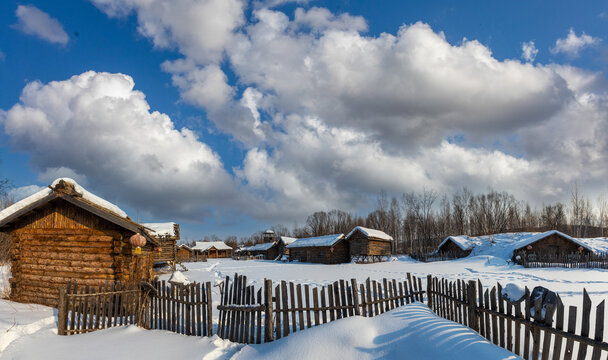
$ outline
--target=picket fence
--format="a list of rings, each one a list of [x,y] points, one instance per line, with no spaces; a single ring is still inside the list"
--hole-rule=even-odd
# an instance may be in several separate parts
[[[413,301],[423,301],[424,292],[421,279],[411,276],[408,272],[406,280],[400,281],[393,279],[372,280],[368,278],[364,284],[358,284],[355,279],[338,281],[324,286],[314,286],[283,281],[278,282],[274,286],[272,280],[265,279],[262,287],[256,290],[255,285],[247,285],[247,277],[235,274],[233,279],[227,276],[222,284],[218,330],[218,336],[236,342],[252,344],[273,341],[287,336],[291,333],[339,319],[357,315],[372,317]]]
[[[212,326],[211,287],[210,283],[193,283],[188,285],[174,284],[168,284],[164,282],[142,283],[132,282],[128,283],[120,282],[107,282],[102,286],[95,287],[89,286],[80,286],[75,282],[69,282],[65,288],[61,288],[59,292],[58,313],[58,335],[80,334],[111,327],[133,324],[148,329],[160,329],[187,335],[210,336],[213,332]]]
[[[427,304],[437,315],[470,327],[493,343],[527,359],[557,360],[586,359],[589,351],[592,360],[599,360],[608,350],[608,343],[603,341],[605,300],[596,306],[594,334],[592,338],[589,333],[591,321],[590,315],[592,303],[585,289],[583,296],[583,307],[581,312],[574,306],[568,306],[567,323],[565,308],[558,295],[556,305],[547,304],[543,305],[542,298],[532,299],[529,289],[525,288],[525,295],[520,303],[512,303],[503,298],[502,287],[499,283],[491,289],[484,289],[480,281],[450,281],[430,276],[427,277]],[[583,318],[577,334],[577,313]]]
[[[518,254],[522,265],[528,268],[551,267],[576,268],[593,268],[608,269],[608,254],[539,254],[534,254],[533,260],[524,254]]]

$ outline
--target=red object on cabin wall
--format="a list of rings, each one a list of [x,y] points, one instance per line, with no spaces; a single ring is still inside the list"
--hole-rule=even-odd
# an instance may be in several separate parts
[[[138,233],[132,235],[129,240],[131,245],[137,247],[142,247],[146,245],[146,238],[142,235]]]
[[[528,249],[526,250],[532,250],[532,246],[530,245],[529,244],[526,248]]]

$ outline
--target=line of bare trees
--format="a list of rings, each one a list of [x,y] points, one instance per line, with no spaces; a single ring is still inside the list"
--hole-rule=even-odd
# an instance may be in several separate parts
[[[376,207],[366,216],[359,216],[341,210],[319,211],[308,216],[304,226],[294,226],[291,232],[284,225],[278,225],[271,228],[276,234],[297,237],[307,237],[338,233],[346,233],[358,225],[381,230],[394,237],[393,248],[394,253],[420,253],[432,251],[448,235],[469,235],[474,236],[508,232],[559,230],[576,237],[590,237],[605,236],[608,222],[608,200],[601,195],[593,205],[589,197],[581,193],[579,186],[575,182],[570,193],[570,201],[566,204],[560,202],[545,204],[539,209],[532,208],[528,202],[516,199],[512,194],[491,190],[477,195],[465,187],[449,196],[430,190],[405,193],[398,197],[388,197],[384,192],[378,197]],[[247,245],[262,242],[262,231],[241,239],[239,242]]]

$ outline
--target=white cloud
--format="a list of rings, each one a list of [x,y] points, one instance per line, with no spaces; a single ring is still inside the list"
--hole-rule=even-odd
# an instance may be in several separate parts
[[[14,27],[26,34],[36,36],[46,41],[63,45],[68,44],[69,38],[62,25],[57,19],[53,18],[48,14],[44,12],[32,5],[19,5],[16,11],[16,15],[18,19],[18,23],[14,25]]]
[[[89,184],[86,175],[80,174],[75,171],[74,170],[64,166],[58,167],[48,167],[42,172],[38,175],[38,180],[43,183],[52,183],[55,179],[62,178],[70,178],[74,180],[81,185],[85,186]]]
[[[571,28],[566,38],[561,38],[556,40],[555,46],[550,50],[554,54],[562,53],[570,56],[575,57],[579,56],[580,51],[586,48],[594,45],[600,42],[602,39],[588,35],[583,32],[580,36],[577,36],[573,29]]]
[[[34,185],[26,185],[28,186],[24,186],[11,189],[8,194],[9,198],[12,198],[15,202],[23,199],[40,191],[44,189],[46,187]]]
[[[535,45],[534,41],[527,41],[529,42],[524,42],[522,45],[522,58],[527,62],[534,62],[535,59],[538,53],[538,49],[535,46]]]
[[[139,209],[153,213],[157,216],[179,216],[183,218],[200,219],[208,215],[211,207],[235,206],[241,197],[235,196],[236,188],[231,178],[226,172],[219,157],[189,129],[177,130],[168,115],[151,110],[142,92],[133,89],[135,83],[131,77],[121,74],[99,73],[90,71],[63,81],[56,81],[46,84],[38,82],[29,83],[22,92],[19,102],[3,115],[3,125],[15,149],[29,151],[33,167],[39,170],[41,179],[46,181],[61,174],[76,176],[85,173],[89,183],[103,195],[111,194],[109,200],[119,199]]]

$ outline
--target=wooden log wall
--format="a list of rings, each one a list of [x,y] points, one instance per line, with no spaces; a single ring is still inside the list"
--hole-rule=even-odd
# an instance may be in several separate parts
[[[372,280],[368,278],[364,283],[358,284],[356,279],[340,280],[328,285],[320,287],[283,281],[273,284],[271,280],[264,280],[264,287],[256,290],[253,285],[247,285],[247,277],[236,274],[232,280],[227,276],[222,286],[218,332],[220,337],[236,342],[247,343],[255,343],[268,342],[285,337],[294,332],[343,318],[358,315],[370,317],[377,315],[414,301],[424,301],[424,292],[421,279],[408,274],[407,279],[398,281],[393,279]]]
[[[349,244],[350,252],[351,257],[358,256],[386,256],[391,255],[391,241],[385,241],[368,237],[358,230],[347,239]]]
[[[605,359],[608,353],[608,343],[604,341],[605,309],[605,300],[595,307],[595,316],[591,317],[592,303],[585,289],[583,295],[583,306],[580,310],[574,306],[569,306],[567,312],[558,295],[556,306],[542,305],[542,298],[532,299],[527,287],[522,303],[512,304],[502,297],[502,287],[499,283],[490,289],[485,289],[479,280],[466,282],[461,280],[451,281],[430,276],[427,279],[427,301],[430,308],[438,315],[446,319],[468,326],[493,343],[527,359],[557,360],[566,359],[590,359],[594,360]],[[593,333],[590,332],[590,326],[594,322]],[[545,314],[547,318],[542,320],[541,314]]]

